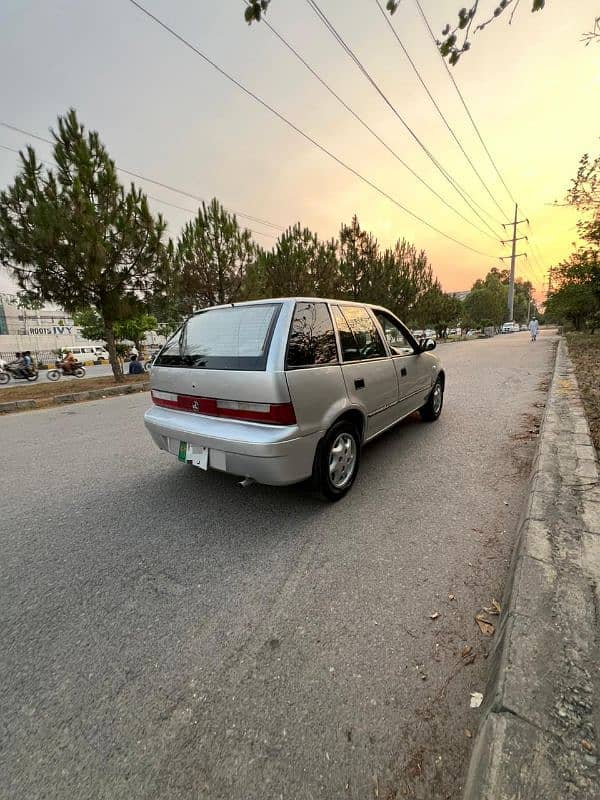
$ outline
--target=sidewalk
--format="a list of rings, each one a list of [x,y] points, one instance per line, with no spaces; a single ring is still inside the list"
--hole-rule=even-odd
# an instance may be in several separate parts
[[[530,480],[530,494],[513,560],[503,605],[504,611],[494,651],[481,726],[474,746],[463,800],[592,800],[600,797],[599,741],[600,737],[600,492],[598,464],[565,340],[561,339],[537,454]]]

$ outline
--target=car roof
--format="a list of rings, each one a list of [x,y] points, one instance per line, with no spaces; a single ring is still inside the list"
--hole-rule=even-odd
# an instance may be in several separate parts
[[[335,304],[340,304],[377,309],[385,311],[390,311],[384,307],[369,303],[358,301],[354,301],[341,298],[336,299],[332,298],[301,296],[295,296],[293,297],[265,298],[257,300],[234,302],[195,310],[192,314],[197,314],[209,310],[225,308],[248,306],[277,303],[289,305],[299,302],[321,302]]]

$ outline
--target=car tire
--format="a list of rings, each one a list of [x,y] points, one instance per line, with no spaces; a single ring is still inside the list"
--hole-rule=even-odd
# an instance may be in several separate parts
[[[333,502],[341,499],[351,488],[358,472],[360,463],[361,447],[360,437],[356,428],[350,421],[342,420],[332,426],[321,441],[317,449],[313,471],[313,481],[318,492],[326,499]]]
[[[438,377],[432,389],[427,401],[419,410],[422,419],[427,422],[435,422],[439,417],[443,408],[444,386],[444,382],[442,378]]]

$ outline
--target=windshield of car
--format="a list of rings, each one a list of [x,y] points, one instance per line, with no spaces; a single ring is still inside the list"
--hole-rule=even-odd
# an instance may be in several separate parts
[[[155,365],[160,366],[230,370],[265,370],[273,328],[281,307],[280,304],[259,304],[255,305],[209,309],[191,317],[167,344],[156,360]]]

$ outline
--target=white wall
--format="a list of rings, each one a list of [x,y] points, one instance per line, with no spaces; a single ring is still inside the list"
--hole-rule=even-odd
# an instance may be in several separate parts
[[[43,336],[21,335],[0,335],[0,352],[31,351],[33,354],[41,351],[49,351],[76,346],[102,344],[104,342],[91,342],[82,338],[75,334],[70,335],[57,335]]]

